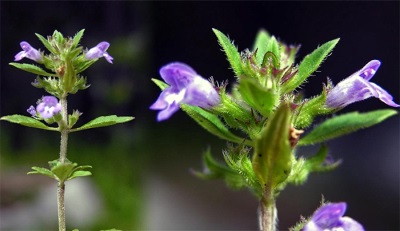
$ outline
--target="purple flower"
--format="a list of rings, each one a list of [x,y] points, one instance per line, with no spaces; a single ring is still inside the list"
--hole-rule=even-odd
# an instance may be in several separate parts
[[[37,115],[36,111],[34,106],[31,105],[27,110],[27,112],[33,116],[34,117],[38,116]]]
[[[24,41],[23,40],[20,44],[20,45],[23,50],[24,51],[20,51],[16,56],[15,54],[15,61],[18,61],[26,57],[37,62],[41,63],[43,60],[41,53],[36,49],[31,46],[28,42]]]
[[[108,42],[107,42],[104,41],[100,43],[86,52],[85,57],[85,58],[89,60],[103,57],[110,63],[112,63],[113,59],[106,51],[110,45]]]
[[[199,75],[188,65],[176,62],[175,63],[171,63],[165,66],[160,69],[160,74],[164,81],[170,86],[163,90],[156,102],[149,108],[153,110],[162,110],[158,113],[157,120],[159,121],[166,120],[179,109],[179,105],[182,103],[205,108],[209,108],[220,103],[220,98],[217,92],[213,87],[211,83]]]
[[[339,203],[329,203],[324,205],[315,211],[311,219],[304,227],[303,231],[331,231],[335,230],[350,231],[364,231],[363,226],[356,221],[349,217],[343,217],[347,206],[345,202],[341,202]]]
[[[379,86],[369,81],[374,75],[378,69],[381,63],[377,60],[373,60],[368,63],[360,70],[356,72],[347,78],[338,83],[335,87],[329,90],[327,95],[326,106],[330,108],[341,108],[346,106],[349,104],[363,100],[372,97],[372,96],[378,98],[383,102],[390,106],[395,107],[399,107],[400,105],[394,103],[393,98],[391,95]]]
[[[36,110],[40,115],[43,118],[47,119],[52,117],[60,112],[62,108],[61,104],[59,103],[56,97],[52,96],[44,96],[41,100],[39,104],[37,105]]]

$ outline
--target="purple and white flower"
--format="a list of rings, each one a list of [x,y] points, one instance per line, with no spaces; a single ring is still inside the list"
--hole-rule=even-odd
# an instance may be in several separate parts
[[[100,42],[99,44],[92,48],[87,51],[85,55],[85,58],[89,60],[95,59],[103,57],[110,63],[112,63],[113,59],[113,57],[109,55],[106,51],[110,45],[108,42],[102,41],[104,42]]]
[[[57,114],[62,110],[62,106],[61,105],[58,101],[56,97],[52,96],[44,96],[39,103],[36,108],[36,110],[42,118],[43,118],[47,119],[52,117]]]
[[[205,108],[209,108],[220,103],[220,98],[217,92],[214,88],[211,83],[199,75],[189,66],[183,63],[175,62],[176,63],[171,63],[165,66],[160,69],[160,74],[163,79],[170,86],[163,90],[156,102],[150,106],[150,109],[155,110],[160,110],[157,117],[158,121],[166,120],[179,109],[181,103]]]
[[[329,203],[324,205],[315,211],[311,219],[304,227],[302,231],[364,231],[363,226],[359,223],[351,218],[346,216],[343,216],[346,210],[347,206],[345,202],[341,202],[337,203]]]
[[[28,42],[24,41],[23,40],[20,44],[22,51],[15,55],[15,60],[13,61],[19,61],[25,57],[40,63],[44,60],[43,59],[42,54],[36,49],[31,46]]]
[[[369,81],[374,75],[380,66],[381,62],[377,60],[373,60],[368,63],[360,70],[356,72],[347,78],[338,83],[334,88],[328,90],[326,102],[326,106],[330,108],[341,108],[346,106],[352,103],[356,102],[372,97],[372,96],[378,98],[383,102],[390,106],[394,107],[398,107],[400,106],[393,101],[393,97],[386,91],[376,84]]]
[[[34,117],[38,116],[37,115],[37,113],[34,106],[31,105],[27,110],[27,112],[33,116]]]

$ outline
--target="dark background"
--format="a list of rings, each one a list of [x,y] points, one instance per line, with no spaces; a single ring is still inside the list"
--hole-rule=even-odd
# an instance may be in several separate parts
[[[188,173],[190,168],[201,169],[201,154],[208,146],[219,159],[225,142],[211,136],[181,111],[162,123],[155,122],[157,112],[147,109],[158,98],[159,90],[149,79],[160,78],[158,71],[161,66],[173,61],[186,62],[205,78],[212,76],[219,81],[235,79],[211,29],[215,28],[230,36],[241,51],[252,46],[257,31],[262,27],[287,44],[302,44],[297,62],[319,45],[338,37],[342,38],[331,55],[303,88],[307,96],[317,95],[328,76],[336,83],[359,69],[372,59],[378,59],[383,63],[372,80],[394,96],[395,102],[399,104],[399,2],[299,2],[249,2],[231,1],[209,2],[81,1],[1,1],[1,107],[1,115],[26,114],[26,109],[44,94],[43,90],[31,87],[34,76],[7,65],[20,50],[19,42],[25,40],[37,48],[44,49],[34,33],[46,36],[57,30],[67,36],[72,36],[81,29],[86,29],[81,44],[89,48],[102,41],[109,41],[111,45],[108,51],[115,59],[112,65],[102,59],[84,73],[92,87],[69,97],[69,110],[78,109],[84,113],[78,123],[82,124],[98,116],[111,114],[136,116],[135,120],[127,124],[72,134],[70,138],[68,158],[83,165],[93,165],[93,176],[88,179],[99,193],[103,209],[97,220],[76,228],[101,229],[114,227],[126,230],[140,229],[163,230],[257,230],[257,201],[246,190],[234,192],[226,188],[222,181],[201,181]],[[322,194],[328,201],[346,201],[348,205],[347,215],[359,221],[368,230],[399,230],[399,119],[397,115],[376,126],[330,142],[330,154],[344,160],[342,166],[330,173],[312,175],[304,186],[289,186],[278,199],[279,228],[284,230],[296,223],[301,215],[308,216],[317,208]],[[23,214],[16,207],[31,206],[42,186],[56,187],[54,181],[44,182],[41,176],[25,176],[32,165],[46,167],[46,162],[57,158],[58,134],[1,122],[1,224],[14,211],[14,217],[21,217],[16,223],[0,227],[5,230],[18,230]],[[348,106],[338,114],[356,110],[361,112],[388,107],[376,98]],[[54,229],[54,222],[36,221],[41,224],[31,223],[28,229]],[[299,155],[313,154],[315,148],[299,149]],[[86,215],[79,209],[69,209],[76,213]],[[75,228],[72,217],[68,228]],[[56,221],[56,214],[51,214],[51,220]],[[87,207],[95,206],[83,203]]]

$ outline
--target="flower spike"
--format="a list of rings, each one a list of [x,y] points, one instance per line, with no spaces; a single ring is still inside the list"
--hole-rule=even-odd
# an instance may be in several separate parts
[[[37,105],[36,110],[40,115],[43,118],[47,119],[52,117],[60,112],[62,108],[61,104],[58,101],[56,97],[52,96],[44,96],[41,100],[41,102]],[[29,108],[30,111],[27,112],[31,113],[32,112],[31,108]]]
[[[13,61],[19,61],[25,57],[40,63],[44,60],[43,59],[41,53],[36,49],[31,46],[28,42],[24,41],[23,40],[20,44],[20,45],[23,50],[21,51],[16,55],[15,56],[15,60]]]
[[[374,75],[378,69],[381,63],[379,60],[373,60],[368,63],[360,70],[356,72],[347,78],[338,83],[334,88],[328,90],[326,102],[326,106],[330,108],[341,108],[346,106],[352,103],[356,102],[372,97],[372,96],[378,98],[383,102],[388,105],[394,107],[398,107],[400,106],[393,101],[393,97],[386,91],[376,84],[369,81]]]
[[[220,98],[217,92],[209,81],[206,80],[195,72],[191,67],[183,63],[174,62],[176,63],[171,63],[165,66],[160,69],[160,75],[168,85],[170,86],[163,90],[156,102],[150,106],[150,109],[155,110],[160,110],[157,119],[159,121],[166,120],[179,109],[179,105],[182,103],[205,108],[209,108],[220,103]]]
[[[347,206],[345,202],[341,202],[339,203],[329,203],[324,205],[315,211],[310,221],[304,227],[303,231],[332,231],[336,230],[351,231],[365,231],[362,225],[356,221],[349,217],[343,217]]]
[[[110,63],[112,63],[113,59],[113,57],[109,55],[106,51],[110,45],[108,42],[103,41],[94,47],[88,50],[86,54],[85,53],[85,58],[89,60],[103,57]]]

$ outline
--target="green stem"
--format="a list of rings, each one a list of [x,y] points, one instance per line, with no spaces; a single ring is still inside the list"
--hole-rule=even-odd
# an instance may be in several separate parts
[[[69,130],[68,126],[67,107],[67,101],[65,96],[60,99],[60,103],[62,107],[62,119],[59,124],[61,134],[60,149],[60,159],[59,157],[60,164],[64,164],[66,160],[67,152],[68,136]],[[59,231],[65,231],[66,229],[65,214],[65,205],[64,201],[65,189],[65,183],[61,180],[58,185],[57,195],[58,209],[58,211]]]
[[[259,225],[260,231],[275,231],[276,229],[277,223],[276,225],[277,219],[277,211],[276,207],[275,200],[272,196],[272,191],[268,190],[268,186],[265,192],[263,197],[260,202],[259,213]]]

